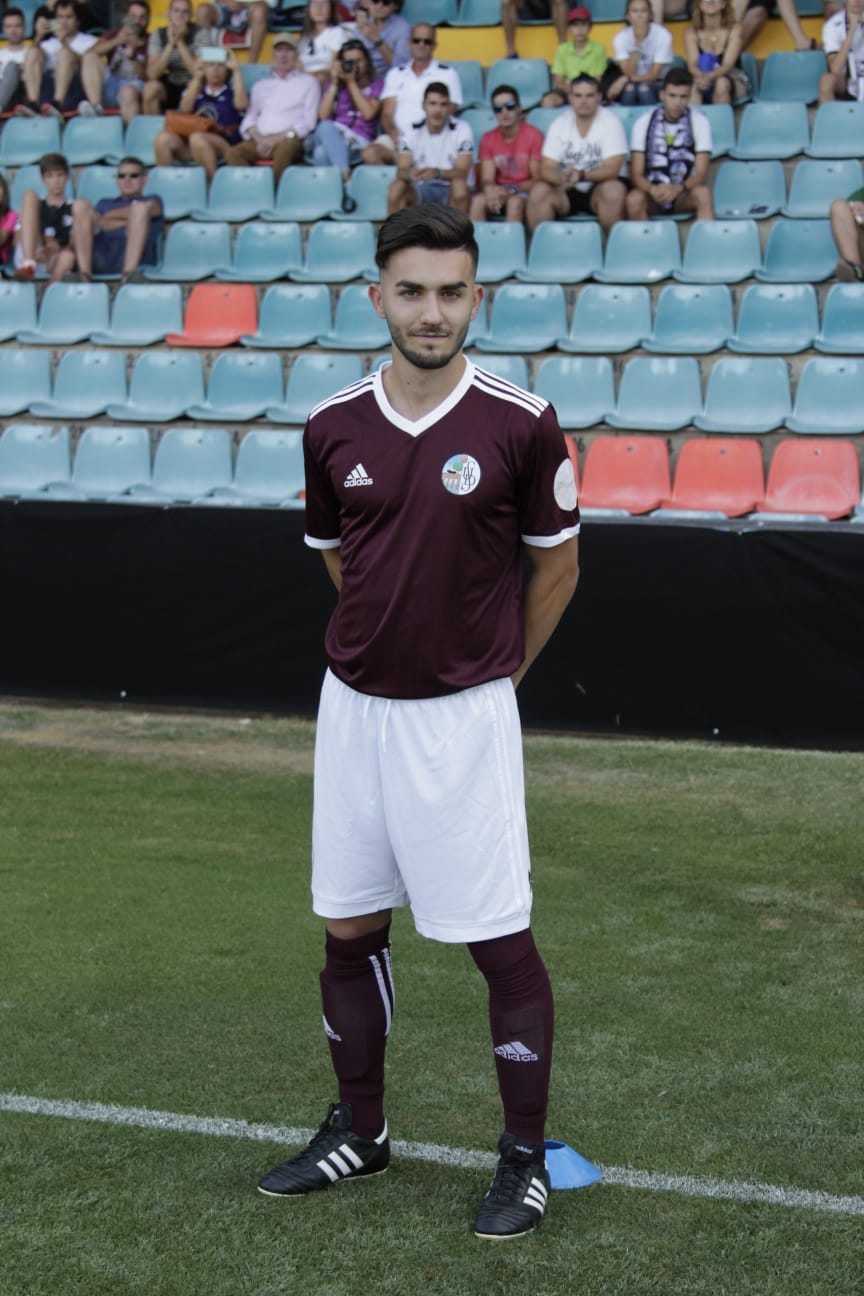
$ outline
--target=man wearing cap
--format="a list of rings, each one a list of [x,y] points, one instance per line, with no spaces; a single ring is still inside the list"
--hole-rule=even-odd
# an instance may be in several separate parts
[[[608,61],[607,52],[601,43],[590,39],[592,20],[590,10],[582,5],[571,9],[567,15],[569,39],[558,46],[551,68],[554,88],[566,95],[570,84],[574,77],[586,73],[599,81],[606,69]]]
[[[294,37],[286,32],[277,32],[273,39],[270,75],[256,82],[252,87],[249,105],[240,127],[242,142],[229,149],[225,160],[230,165],[255,165],[258,160],[272,160],[274,180],[277,184],[286,167],[303,159],[303,141],[316,127],[321,90],[316,77],[297,68],[297,49]]]

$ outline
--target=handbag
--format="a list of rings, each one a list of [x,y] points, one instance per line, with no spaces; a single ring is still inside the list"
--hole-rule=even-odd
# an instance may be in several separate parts
[[[217,130],[217,123],[209,117],[200,114],[168,110],[165,115],[165,130],[185,138],[197,133]]]

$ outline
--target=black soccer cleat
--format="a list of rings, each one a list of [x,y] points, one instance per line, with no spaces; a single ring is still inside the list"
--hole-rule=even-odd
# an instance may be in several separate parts
[[[551,1185],[545,1162],[545,1146],[504,1133],[499,1140],[499,1162],[492,1184],[483,1201],[475,1221],[474,1231],[477,1237],[487,1239],[504,1239],[522,1236],[535,1227],[543,1217]]]
[[[267,1195],[281,1197],[295,1197],[327,1188],[344,1180],[370,1176],[387,1171],[390,1159],[390,1149],[386,1121],[382,1133],[373,1141],[351,1131],[352,1109],[348,1103],[330,1104],[327,1116],[307,1147],[292,1159],[276,1167],[263,1177],[258,1185],[259,1191]]]

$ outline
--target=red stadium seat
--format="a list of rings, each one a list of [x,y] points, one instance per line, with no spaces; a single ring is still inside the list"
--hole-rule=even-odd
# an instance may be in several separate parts
[[[752,512],[763,501],[765,492],[762,450],[757,441],[751,438],[694,438],[684,442],[678,458],[671,498],[660,507],[666,508],[718,512],[734,518]]]
[[[769,469],[765,499],[758,511],[768,513],[815,514],[834,520],[849,515],[861,499],[861,484],[856,447],[847,440],[801,439],[782,441],[776,448]]]
[[[257,333],[257,298],[255,288],[250,284],[207,283],[193,286],[186,308],[183,333],[169,333],[165,340],[170,346],[191,347],[220,347],[236,344],[242,335]]]
[[[576,441],[573,437],[565,434],[564,438],[567,446],[568,454],[572,464],[578,493],[579,490],[579,483],[580,479],[578,457],[578,449]]]
[[[622,509],[632,514],[647,513],[658,507],[670,494],[669,454],[665,440],[658,436],[617,436],[601,435],[594,439],[588,449],[584,465],[580,503],[583,508]]]

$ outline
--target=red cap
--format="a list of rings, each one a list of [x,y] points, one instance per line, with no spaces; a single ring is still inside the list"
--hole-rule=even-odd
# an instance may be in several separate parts
[[[572,23],[578,21],[583,21],[592,22],[592,16],[590,10],[586,7],[580,6],[574,8],[569,11],[567,17],[568,23]]]

